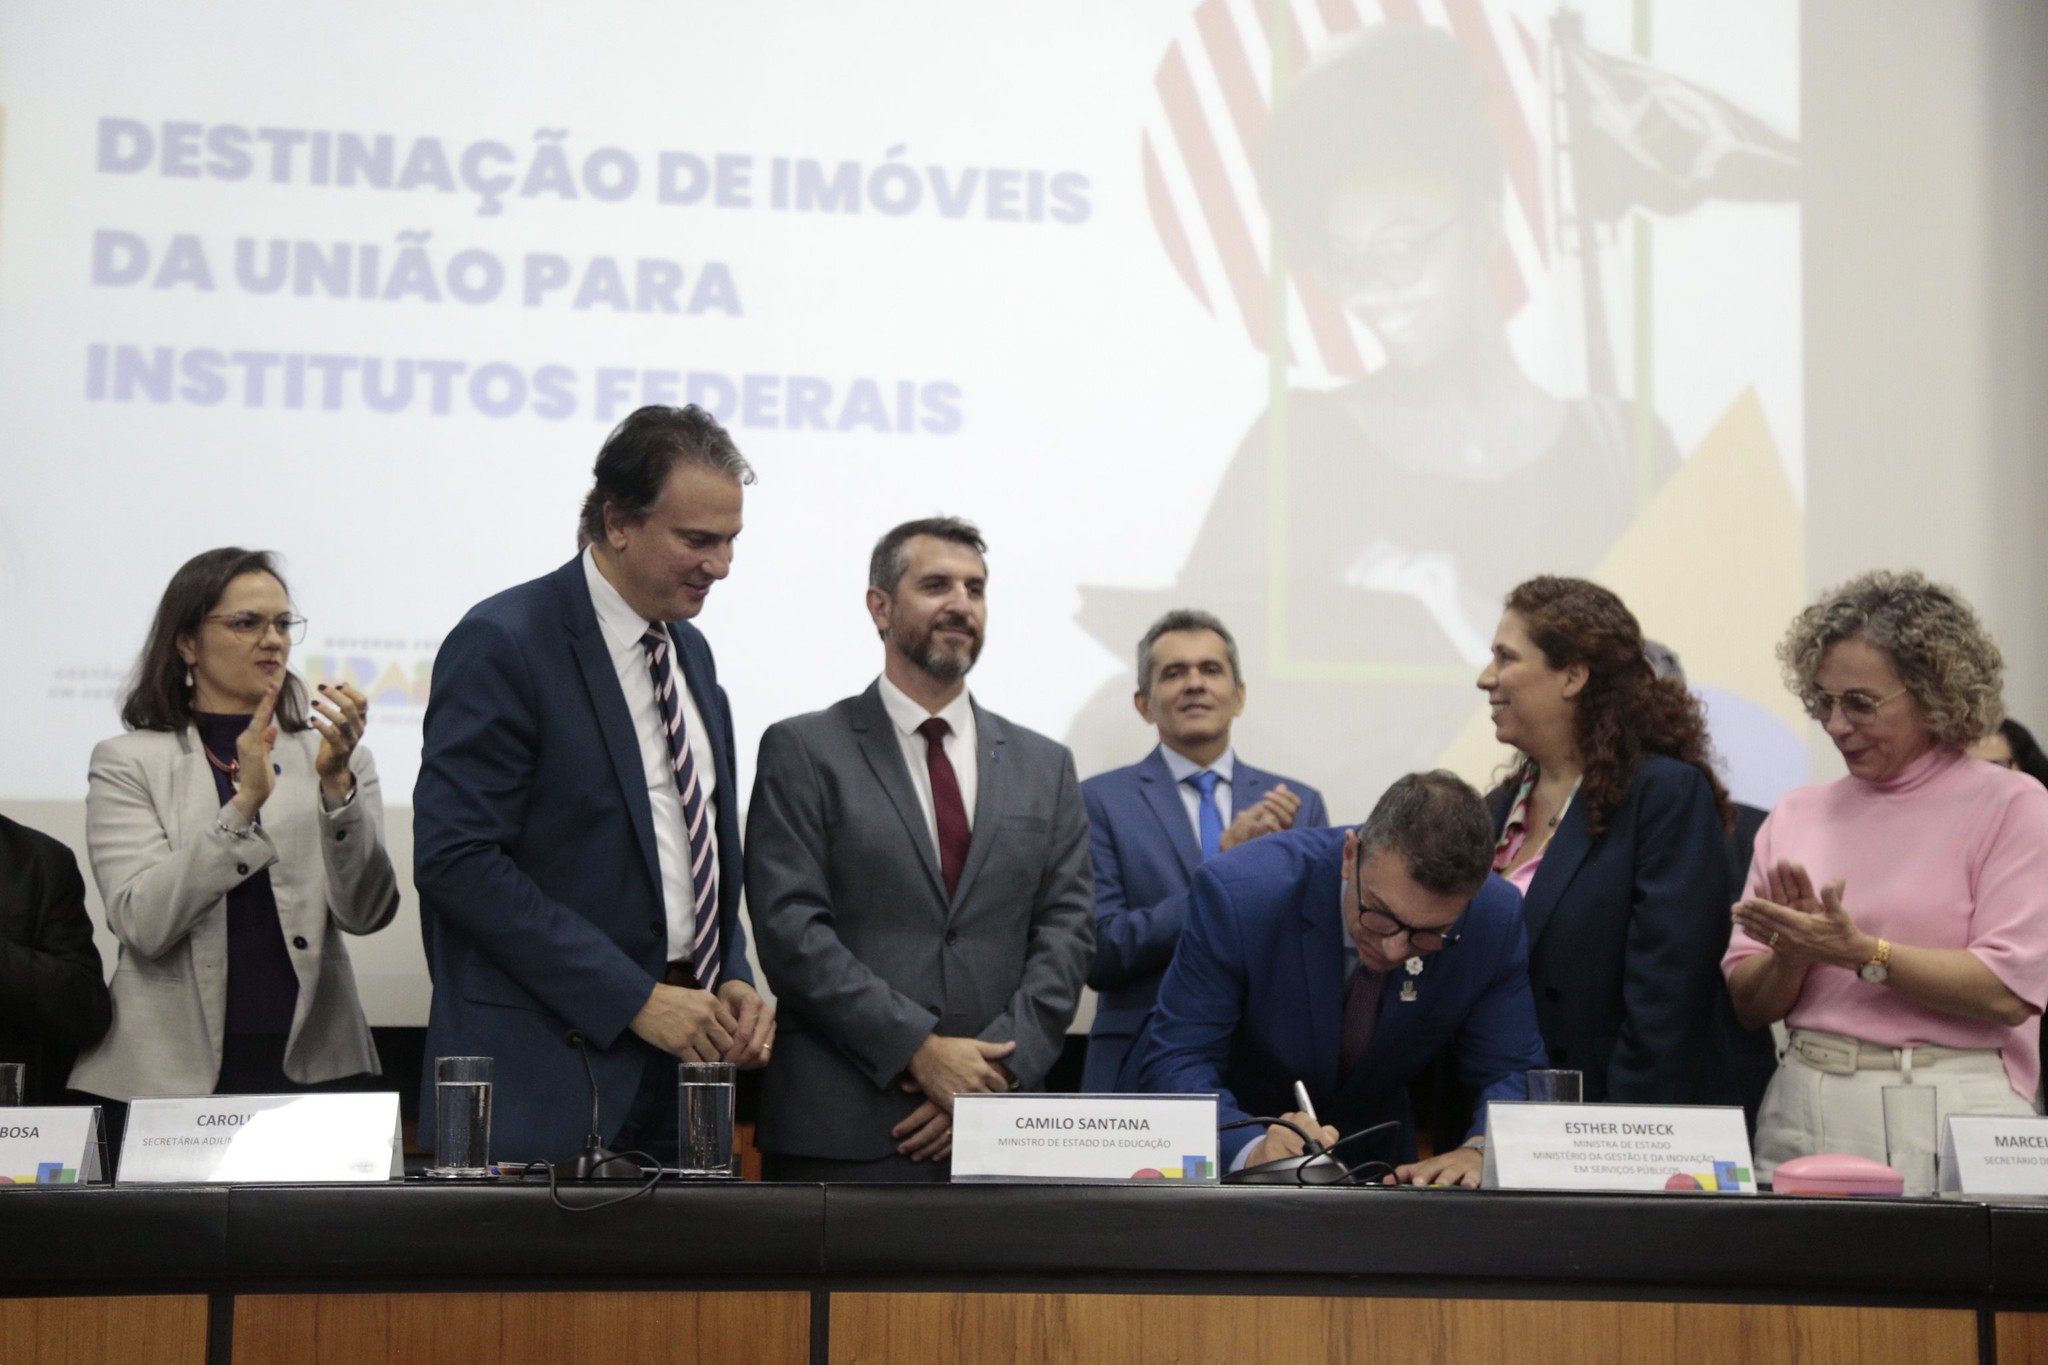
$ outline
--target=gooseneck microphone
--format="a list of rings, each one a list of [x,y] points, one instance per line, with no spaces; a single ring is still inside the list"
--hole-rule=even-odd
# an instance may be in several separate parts
[[[614,1153],[605,1146],[601,1135],[600,1110],[600,1095],[586,1041],[580,1031],[572,1029],[565,1036],[566,1043],[577,1051],[585,1071],[590,1097],[590,1120],[589,1131],[582,1148],[573,1158],[553,1165],[553,1175],[557,1181],[640,1180],[643,1174],[638,1162]]]

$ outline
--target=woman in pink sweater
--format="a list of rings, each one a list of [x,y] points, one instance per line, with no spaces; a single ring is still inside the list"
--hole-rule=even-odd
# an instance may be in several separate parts
[[[1754,1154],[1765,1174],[1791,1157],[1822,1151],[1886,1157],[1881,1087],[1906,1083],[1933,1085],[1939,1113],[2032,1114],[2040,1079],[2040,1035],[2031,1022],[2048,998],[2048,788],[1964,753],[2000,719],[2002,656],[1961,596],[1918,575],[1879,571],[1832,590],[1798,616],[1778,651],[1788,682],[1837,746],[1849,775],[1787,794],[1761,829],[1724,967],[1737,1014],[1748,1027],[1785,1020],[1792,1042],[1763,1102]]]

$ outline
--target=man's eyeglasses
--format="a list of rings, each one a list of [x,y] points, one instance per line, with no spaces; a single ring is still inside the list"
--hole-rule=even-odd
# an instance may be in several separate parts
[[[1809,717],[1824,724],[1829,720],[1838,705],[1850,724],[1862,724],[1874,719],[1881,707],[1890,701],[1906,694],[1908,689],[1903,687],[1881,698],[1857,689],[1838,694],[1811,688],[1802,698],[1802,703]]]
[[[1383,940],[1406,933],[1411,950],[1418,955],[1435,953],[1455,946],[1463,936],[1459,928],[1462,923],[1463,912],[1448,930],[1417,928],[1404,923],[1381,906],[1367,906],[1361,898],[1358,904],[1358,913],[1365,931]]]
[[[287,614],[270,617],[251,612],[228,614],[209,614],[202,619],[220,623],[237,639],[248,642],[259,641],[269,629],[275,629],[279,635],[295,645],[304,641],[308,618]]]

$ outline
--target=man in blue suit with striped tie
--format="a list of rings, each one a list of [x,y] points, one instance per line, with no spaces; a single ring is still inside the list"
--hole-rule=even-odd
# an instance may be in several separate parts
[[[1099,994],[1083,1075],[1083,1091],[1113,1091],[1131,1041],[1151,1008],[1181,932],[1190,878],[1204,861],[1257,837],[1289,829],[1326,826],[1324,800],[1313,787],[1252,767],[1235,756],[1230,733],[1247,700],[1237,646],[1225,623],[1207,612],[1180,608],[1156,620],[1138,644],[1136,710],[1158,733],[1159,743],[1142,762],[1093,777],[1081,785],[1090,825],[1095,888],[1096,953],[1088,981]]]
[[[738,908],[742,872],[732,721],[707,642],[690,623],[730,567],[751,469],[716,420],[696,407],[642,407],[614,429],[600,452],[580,525],[584,551],[558,570],[478,603],[444,640],[435,663],[415,805],[415,877],[433,989],[426,1056],[485,1055],[496,1059],[492,1155],[503,1160],[559,1160],[574,1154],[590,1128],[583,1052],[601,1098],[599,1136],[612,1146],[675,1160],[676,1058],[765,1066],[774,1040],[774,1017],[753,987]],[[423,1076],[422,1139],[432,1139],[433,1074]]]

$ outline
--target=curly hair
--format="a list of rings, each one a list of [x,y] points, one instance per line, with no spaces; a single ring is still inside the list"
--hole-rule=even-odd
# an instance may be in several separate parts
[[[2003,716],[2001,651],[1961,594],[1914,571],[1875,570],[1828,591],[1796,617],[1776,651],[1788,687],[1804,702],[1815,694],[1817,674],[1828,650],[1837,643],[1859,638],[1886,655],[1938,743],[1961,750],[1996,730]]]
[[[1609,814],[1626,798],[1641,760],[1648,755],[1666,755],[1694,766],[1708,779],[1724,829],[1733,818],[1727,792],[1714,770],[1711,744],[1701,706],[1680,681],[1658,679],[1646,654],[1640,623],[1612,591],[1582,579],[1543,575],[1520,584],[1507,595],[1505,607],[1516,614],[1552,669],[1584,664],[1588,679],[1578,696],[1573,737],[1583,766],[1580,793],[1585,802],[1589,828],[1596,837],[1604,831]],[[1522,758],[1511,781],[1528,776],[1533,760]]]

